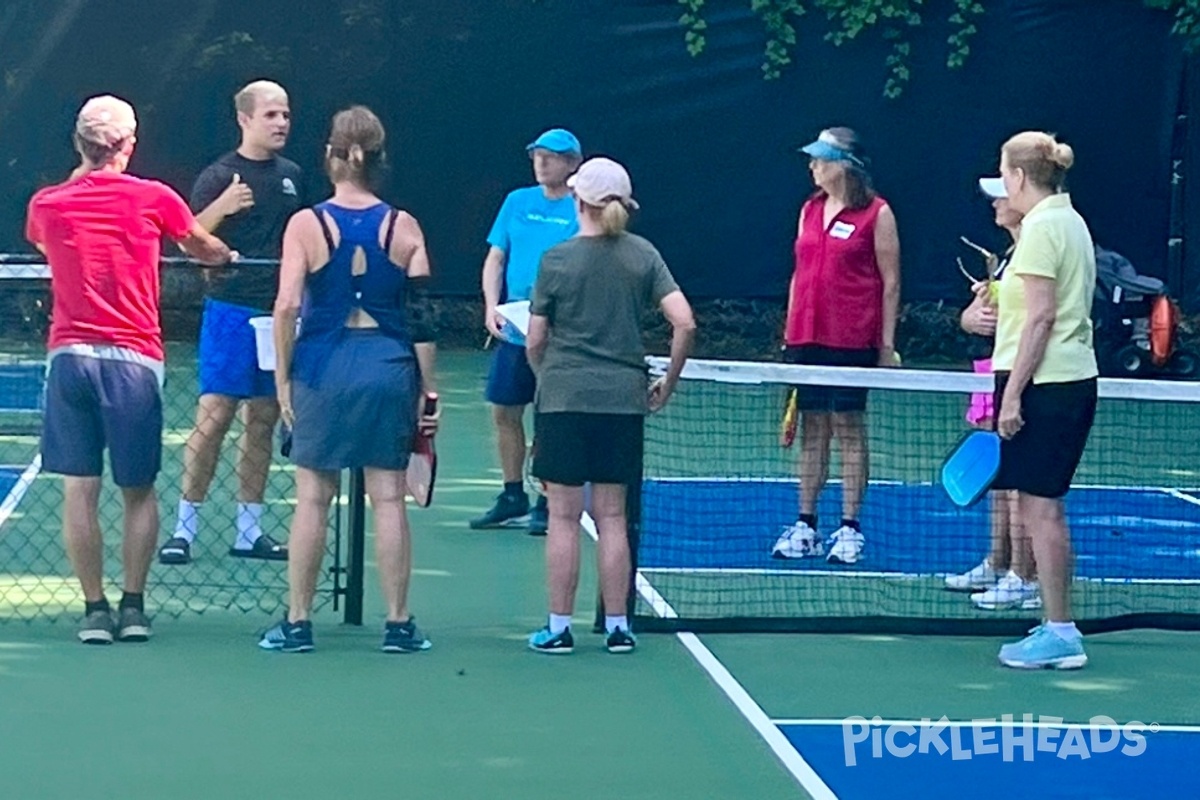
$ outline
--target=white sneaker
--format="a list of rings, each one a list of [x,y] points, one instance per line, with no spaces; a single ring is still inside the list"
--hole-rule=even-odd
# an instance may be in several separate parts
[[[824,546],[818,534],[813,528],[803,521],[798,521],[783,532],[772,549],[772,557],[780,559],[796,559],[808,557],[818,557],[824,554]]]
[[[1036,610],[1042,607],[1039,584],[1035,581],[1025,581],[1010,569],[994,586],[983,592],[970,595],[975,606],[983,610],[1002,610],[1011,609]]]
[[[831,563],[853,564],[857,562],[861,555],[865,541],[862,533],[848,526],[843,526],[833,533],[831,537],[833,544],[830,549],[826,560]]]
[[[945,586],[948,591],[966,591],[977,592],[991,588],[1000,580],[1003,574],[993,569],[989,560],[985,558],[981,563],[965,573],[958,575],[950,575],[945,578]]]

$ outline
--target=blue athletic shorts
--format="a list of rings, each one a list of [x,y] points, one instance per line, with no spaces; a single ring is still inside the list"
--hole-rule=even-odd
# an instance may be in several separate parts
[[[493,404],[503,406],[523,406],[533,402],[536,390],[536,378],[528,362],[525,347],[505,342],[499,342],[493,354],[487,382],[485,396],[487,401]]]
[[[252,317],[265,316],[264,312],[255,309],[206,298],[202,318],[199,347],[199,389],[201,395],[214,394],[243,399],[275,396],[274,373],[258,369],[255,332],[249,321]]]
[[[103,473],[103,451],[107,446],[114,481],[119,487],[136,488],[152,486],[161,468],[163,425],[162,399],[157,377],[151,369],[140,364],[62,353],[53,358],[46,383],[46,397],[41,448],[44,469],[52,473],[83,477],[100,477]]]

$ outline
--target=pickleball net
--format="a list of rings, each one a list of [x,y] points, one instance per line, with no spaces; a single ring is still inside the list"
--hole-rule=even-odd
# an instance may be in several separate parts
[[[637,615],[642,629],[713,631],[822,631],[944,633],[1015,633],[1041,614],[1036,608],[978,609],[967,594],[947,591],[944,578],[978,565],[989,551],[991,497],[966,510],[953,505],[936,479],[944,458],[970,428],[965,416],[973,393],[991,392],[991,376],[954,371],[826,368],[767,363],[691,360],[669,406],[647,420],[637,556]],[[1066,505],[1076,556],[1073,603],[1082,628],[1096,630],[1143,626],[1200,628],[1200,383],[1102,379],[1097,419]],[[815,385],[866,389],[870,477],[859,519],[866,544],[855,565],[829,563],[824,556],[780,559],[771,555],[777,538],[797,520],[803,422],[790,448],[781,444],[781,428],[790,386]],[[842,520],[839,446],[832,441],[829,480],[818,504],[818,532],[826,541]]]

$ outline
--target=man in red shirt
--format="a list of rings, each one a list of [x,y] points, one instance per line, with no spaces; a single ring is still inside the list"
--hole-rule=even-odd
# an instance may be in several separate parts
[[[160,323],[160,254],[163,235],[176,240],[185,251],[208,266],[230,261],[230,249],[198,225],[183,199],[166,185],[124,174],[135,146],[136,119],[131,105],[110,95],[89,99],[78,114],[73,141],[83,163],[68,182],[40,190],[30,201],[25,236],[46,255],[50,269],[53,306],[48,348],[45,413],[41,446],[43,469],[64,475],[64,536],[69,557],[82,586],[87,609],[78,637],[87,644],[148,640],[152,631],[143,610],[143,594],[159,528],[157,501],[153,485],[161,466],[164,353]],[[125,583],[116,621],[103,591],[103,543],[97,516],[104,448],[108,448],[113,477],[124,497]]]

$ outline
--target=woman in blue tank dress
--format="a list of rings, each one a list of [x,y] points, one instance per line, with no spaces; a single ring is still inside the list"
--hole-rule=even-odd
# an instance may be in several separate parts
[[[436,430],[437,416],[421,416],[422,392],[434,394],[434,348],[429,331],[418,329],[406,308],[414,293],[412,283],[429,278],[430,269],[421,228],[411,215],[394,209],[377,197],[373,190],[384,161],[384,130],[378,118],[366,107],[356,106],[335,114],[326,151],[326,170],[334,188],[331,199],[294,215],[285,230],[279,290],[274,311],[277,392],[283,421],[292,431],[291,456],[296,465],[297,501],[290,534],[289,607],[287,617],[263,636],[260,647],[287,652],[306,652],[314,649],[310,615],[325,545],[327,515],[341,469],[364,468],[365,489],[373,505],[377,563],[387,610],[384,652],[419,652],[431,646],[408,612],[407,596],[411,565],[411,543],[405,505],[405,474],[415,435]]]

